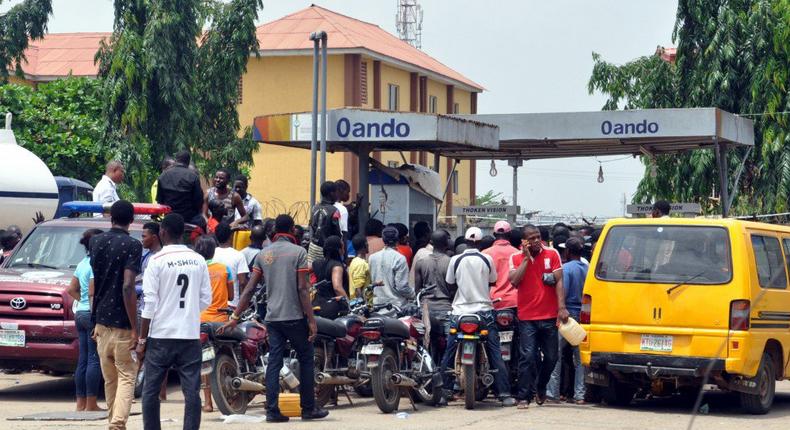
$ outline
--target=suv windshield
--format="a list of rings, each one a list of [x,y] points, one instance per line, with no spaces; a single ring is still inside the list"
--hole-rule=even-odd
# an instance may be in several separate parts
[[[663,283],[715,284],[727,283],[731,278],[731,261],[728,231],[721,227],[683,226],[665,226],[617,226],[610,229],[604,243],[596,269],[596,277],[603,280]]]
[[[63,270],[76,268],[77,264],[85,257],[86,253],[84,248],[79,242],[83,234],[88,228],[84,227],[48,226],[44,225],[36,228],[25,240],[20,247],[12,256],[6,267],[21,267],[50,268]],[[131,231],[132,236],[139,239],[140,232]]]

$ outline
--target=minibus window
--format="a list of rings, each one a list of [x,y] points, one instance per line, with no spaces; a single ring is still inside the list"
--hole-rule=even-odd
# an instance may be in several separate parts
[[[787,288],[787,280],[784,261],[778,238],[758,235],[752,235],[751,240],[755,258],[759,283],[762,288],[783,289]]]
[[[785,239],[783,240],[784,250],[785,260],[787,269],[790,270],[790,239]]]
[[[603,280],[651,283],[671,283],[684,282],[689,278],[699,274],[688,284],[723,284],[729,282],[732,277],[729,238],[727,230],[720,227],[696,226],[654,226],[616,226],[611,228],[606,236],[596,269],[596,276]]]

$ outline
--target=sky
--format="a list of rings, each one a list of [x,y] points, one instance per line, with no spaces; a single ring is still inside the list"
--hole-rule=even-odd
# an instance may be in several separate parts
[[[673,46],[671,37],[677,8],[677,0],[606,0],[498,0],[494,1],[450,0],[422,0],[423,18],[422,49],[440,61],[482,85],[487,90],[478,97],[478,113],[566,112],[600,110],[606,98],[599,94],[588,95],[587,84],[592,68],[592,53],[597,52],[607,61],[621,64],[640,56],[652,54],[658,45]],[[644,170],[638,159],[615,157],[584,158],[526,161],[519,171],[518,204],[525,210],[540,210],[545,213],[582,214],[588,217],[622,215],[624,196],[629,203]],[[265,0],[259,22],[269,22],[308,6],[312,3],[377,25],[394,34],[397,0]],[[112,31],[113,0],[53,0],[53,14],[48,24],[49,32]],[[493,178],[489,173],[491,161],[478,161],[477,195],[492,190],[501,191],[505,199],[512,199],[512,169],[503,162],[496,164],[498,174]],[[0,12],[21,1],[3,1]],[[597,183],[599,166],[603,168],[605,182]]]

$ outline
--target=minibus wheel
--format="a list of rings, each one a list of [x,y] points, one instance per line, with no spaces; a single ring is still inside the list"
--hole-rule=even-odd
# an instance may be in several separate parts
[[[761,415],[769,412],[773,402],[775,394],[776,373],[774,367],[774,361],[769,354],[764,353],[754,380],[757,384],[759,393],[755,394],[740,393],[741,405],[745,412],[750,414]]]
[[[610,385],[604,389],[604,399],[607,405],[614,406],[628,406],[631,402],[636,392],[636,388],[634,386],[621,382],[614,378],[610,378]]]

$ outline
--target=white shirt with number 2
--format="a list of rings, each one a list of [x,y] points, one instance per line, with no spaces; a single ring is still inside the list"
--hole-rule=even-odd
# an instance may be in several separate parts
[[[149,337],[159,339],[199,339],[200,329],[200,313],[211,304],[212,293],[207,265],[203,257],[184,245],[168,245],[150,259],[143,277],[144,307],[141,317],[151,319]]]

